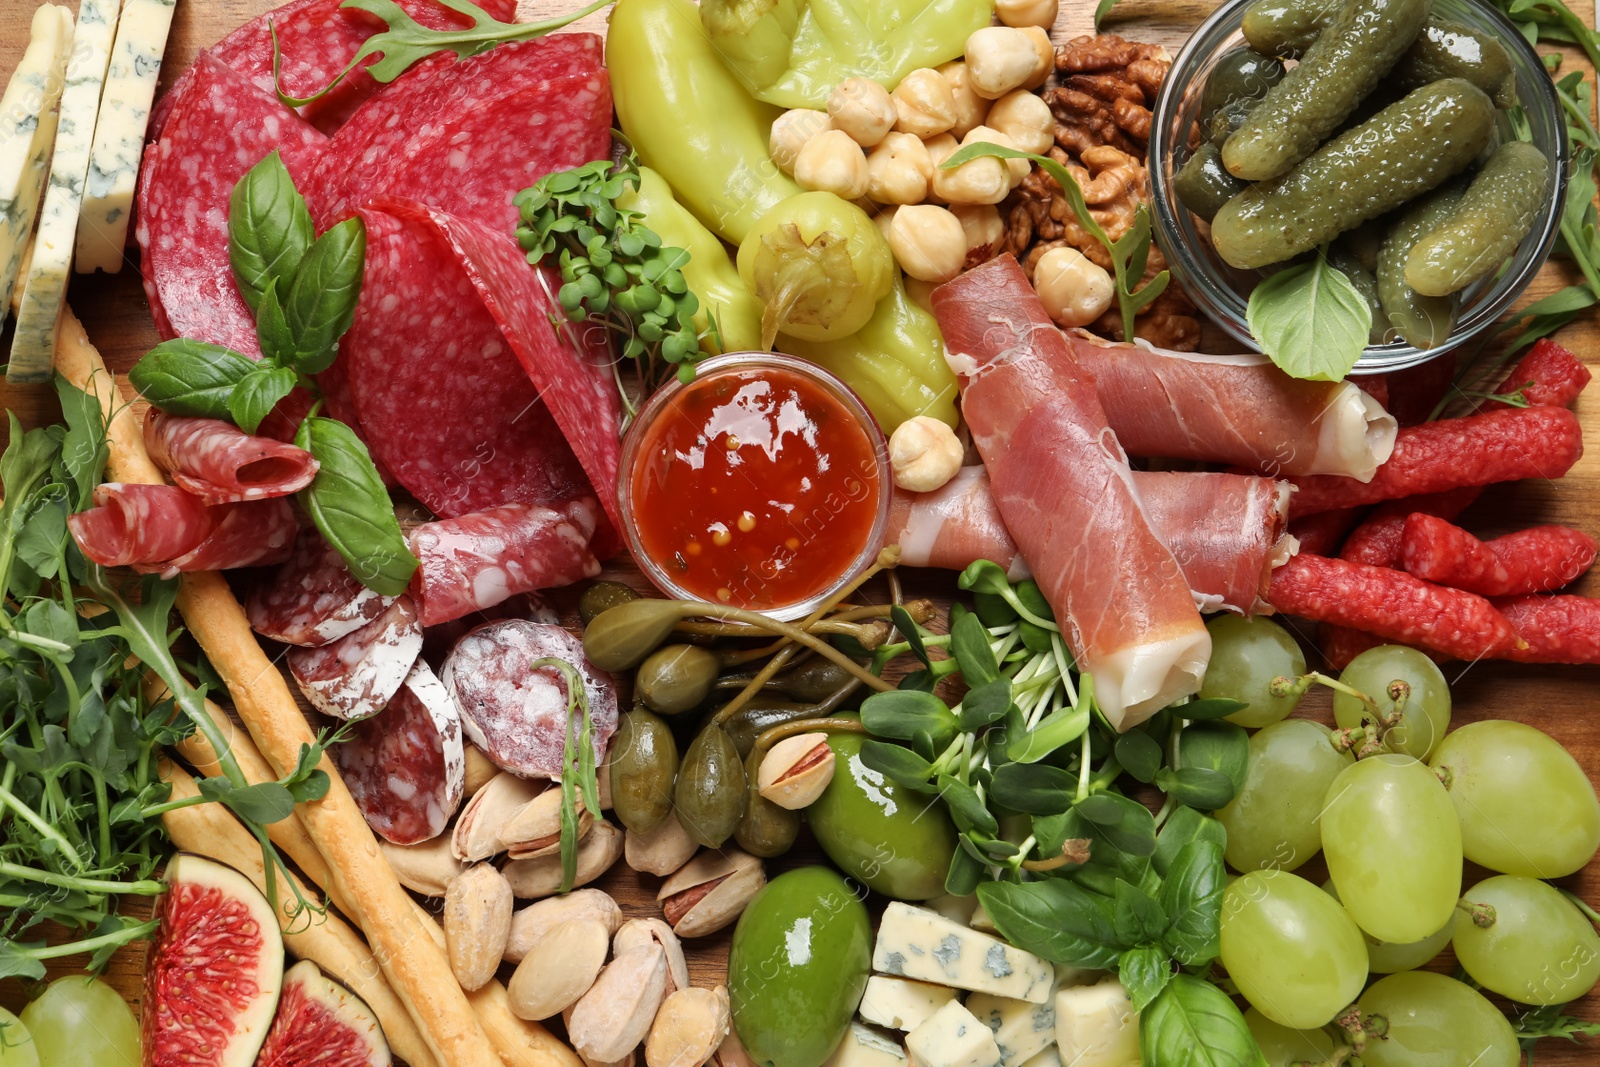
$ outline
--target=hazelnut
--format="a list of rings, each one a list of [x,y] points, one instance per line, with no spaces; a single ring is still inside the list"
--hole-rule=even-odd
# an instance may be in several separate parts
[[[1007,196],[1011,188],[1011,175],[1006,161],[992,157],[980,157],[948,170],[942,167],[943,161],[961,147],[950,135],[941,135],[927,143],[935,168],[931,189],[932,196],[941,201],[952,204],[998,204]]]
[[[963,227],[966,245],[966,269],[970,269],[994,257],[998,252],[1006,232],[1005,225],[998,209],[991,205],[954,205],[951,210]]]
[[[889,226],[888,241],[897,261],[909,276],[928,281],[947,281],[959,274],[965,264],[966,250],[965,233],[959,220],[946,208],[933,205],[916,205],[899,208]]]
[[[1018,89],[995,101],[989,112],[984,124],[1010,138],[1019,149],[1038,155],[1044,155],[1055,143],[1056,119],[1042,98],[1029,90]]]
[[[1044,308],[1058,324],[1072,327],[1089,325],[1109,309],[1114,297],[1114,285],[1108,272],[1074,248],[1063,245],[1046,252],[1035,265],[1034,284]]]
[[[988,100],[980,96],[972,89],[967,63],[957,60],[942,64],[937,70],[950,86],[956,109],[956,121],[950,131],[956,138],[963,137],[971,129],[983,123],[990,105]]]
[[[1011,27],[1022,28],[1031,26],[1043,28],[1047,30],[1053,26],[1059,13],[1059,0],[996,0],[996,13],[1003,25]]]
[[[930,416],[920,415],[903,422],[891,435],[889,447],[894,481],[899,488],[914,492],[928,492],[940,488],[959,472],[964,456],[964,449],[954,431],[943,422]]]
[[[972,90],[985,99],[994,100],[1030,82],[1038,73],[1039,53],[1034,40],[1025,30],[1002,26],[991,26],[977,30],[966,39],[965,54],[968,77]]]
[[[832,128],[832,121],[825,112],[807,109],[794,109],[781,114],[773,123],[769,137],[769,152],[772,159],[784,173],[792,175],[799,153],[813,137]]]
[[[892,132],[867,156],[869,176],[868,199],[881,204],[915,204],[925,200],[933,171],[933,163],[927,147],[920,138],[910,133]]]
[[[1016,142],[1006,134],[984,124],[971,130],[962,141],[963,148],[973,144],[986,143],[997,145],[1008,149],[1019,150]],[[1010,188],[1014,188],[1026,179],[1032,168],[1031,162],[1025,159],[1011,158],[1000,160],[1005,166]]]
[[[937,71],[930,68],[920,68],[907,74],[891,95],[897,114],[895,130],[924,138],[948,131],[956,122],[956,105],[950,84]]]
[[[886,89],[872,80],[860,77],[852,77],[839,83],[830,95],[827,105],[827,110],[835,129],[842,131],[852,138],[863,148],[870,148],[878,144],[893,127],[898,117],[895,105]]]
[[[932,301],[932,293],[939,283],[928,282],[908,277],[903,281],[906,293],[913,303],[930,315],[934,313]]]
[[[801,187],[808,190],[831,192],[846,200],[854,200],[866,194],[869,183],[869,172],[866,157],[860,145],[841,130],[827,130],[811,138],[796,157],[793,176]]]
[[[1022,27],[1022,32],[1028,36],[1035,48],[1035,66],[1033,75],[1023,84],[1024,88],[1035,90],[1043,87],[1054,67],[1055,51],[1046,29],[1035,26]]]

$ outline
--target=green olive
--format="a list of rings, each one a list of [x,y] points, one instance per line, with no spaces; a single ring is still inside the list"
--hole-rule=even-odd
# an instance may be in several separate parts
[[[823,717],[824,709],[815,704],[798,702],[758,695],[722,724],[733,741],[742,759],[750,754],[759,735],[770,727],[794,721]]]
[[[854,680],[854,676],[836,663],[820,657],[816,657],[801,665],[778,676],[774,681],[778,690],[794,700],[810,703],[819,703],[831,697]]]
[[[610,762],[611,790],[615,814],[628,830],[642,834],[654,830],[672,810],[675,783],[679,767],[679,756],[675,739],[665,721],[645,709],[636,707],[621,717],[612,745]]]
[[[679,821],[692,839],[707,847],[718,848],[733,834],[743,816],[747,800],[747,784],[740,756],[728,733],[718,725],[709,724],[692,741],[680,765],[675,791],[675,802]]]
[[[640,598],[615,605],[602,611],[586,626],[583,639],[585,655],[594,666],[609,672],[622,672],[636,667],[671,635],[674,625],[685,616],[682,601]]]
[[[640,598],[640,594],[630,586],[618,582],[602,580],[591,583],[580,596],[578,609],[581,621],[586,626],[602,613],[608,609]]]
[[[715,653],[695,645],[672,644],[661,647],[649,655],[638,668],[635,678],[636,691],[647,706],[659,713],[673,715],[695,709],[712,692],[720,670],[720,659]]]
[[[762,796],[758,789],[758,773],[761,761],[765,754],[752,750],[744,762],[744,772],[747,784],[747,799],[745,811],[735,832],[735,839],[741,848],[755,856],[769,858],[784,854],[791,848],[798,834],[800,819],[799,813],[776,804]]]

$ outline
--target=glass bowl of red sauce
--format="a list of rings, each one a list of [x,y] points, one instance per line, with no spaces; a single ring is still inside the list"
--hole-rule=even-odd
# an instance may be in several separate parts
[[[619,479],[619,504],[629,548],[644,573],[668,596],[760,611],[788,621],[805,616],[858,575],[876,558],[885,537],[892,494],[887,445],[869,411],[846,385],[816,365],[785,355],[763,352],[722,355],[700,362],[693,382],[671,382],[650,396],[624,438]]]

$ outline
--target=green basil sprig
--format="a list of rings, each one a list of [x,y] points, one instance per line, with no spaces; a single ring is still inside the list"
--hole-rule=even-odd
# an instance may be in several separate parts
[[[1348,374],[1367,347],[1372,326],[1372,310],[1354,284],[1319,252],[1310,262],[1282,270],[1258,284],[1249,297],[1246,317],[1251,333],[1264,354],[1290,376],[1303,379],[1339,381]]]
[[[293,366],[304,374],[317,374],[327,369],[336,357],[338,341],[351,326],[362,284],[366,243],[364,224],[357,216],[333,226],[316,239],[293,278],[284,307],[289,334],[294,344]]]
[[[1145,1062],[1182,1067],[1268,1067],[1265,1059],[1238,1008],[1224,992],[1203,979],[1176,973],[1140,1016],[1140,1043]]]
[[[229,400],[235,387],[258,367],[257,363],[237,352],[223,346],[180,338],[162,342],[146,354],[129,372],[130,380],[139,393],[160,410],[182,416],[225,419],[230,417]]]
[[[301,423],[293,444],[310,452],[320,466],[311,484],[300,493],[302,502],[323,537],[336,549],[358,581],[385,596],[397,596],[405,590],[419,563],[409,548],[393,512],[393,505],[365,445],[348,426],[334,419],[311,414]]]
[[[294,389],[299,377],[287,367],[258,365],[235,386],[228,400],[228,411],[234,422],[247,433],[255,433],[274,406]]]
[[[276,149],[240,178],[230,197],[229,224],[230,262],[241,293],[250,309],[259,315],[262,302],[275,282],[285,292],[315,239],[314,226],[304,198],[299,194]]]

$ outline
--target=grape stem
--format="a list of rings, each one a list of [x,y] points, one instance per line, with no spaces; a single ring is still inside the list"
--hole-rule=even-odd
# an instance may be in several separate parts
[[[1600,914],[1580,897],[1576,894],[1560,887],[1556,887],[1581,913],[1593,923],[1600,925]]]
[[[1316,671],[1312,671],[1297,678],[1282,676],[1273,679],[1269,686],[1269,693],[1276,698],[1292,697],[1297,700],[1307,692],[1313,684],[1320,684],[1360,701],[1377,721],[1383,721],[1376,700],[1343,682]]]
[[[1487,929],[1495,925],[1497,918],[1496,910],[1492,905],[1474,903],[1462,897],[1457,903],[1456,907],[1470,918],[1473,924],[1481,929]]]

